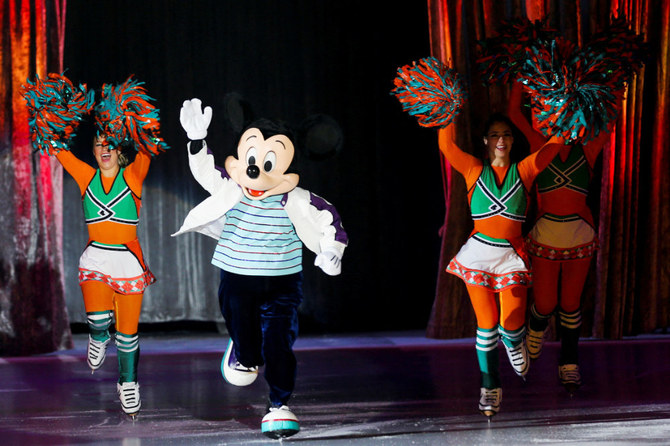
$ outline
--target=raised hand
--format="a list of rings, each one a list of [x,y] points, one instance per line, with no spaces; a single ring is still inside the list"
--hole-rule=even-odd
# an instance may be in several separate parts
[[[203,112],[201,100],[194,98],[193,99],[184,101],[184,102],[180,111],[180,122],[183,128],[187,133],[187,137],[191,140],[201,140],[206,138],[208,127],[211,121],[212,113],[212,107],[206,106]]]

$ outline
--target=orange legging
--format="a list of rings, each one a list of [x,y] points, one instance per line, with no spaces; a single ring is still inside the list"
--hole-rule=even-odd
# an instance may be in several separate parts
[[[497,327],[499,323],[504,329],[511,331],[517,330],[525,325],[525,319],[527,288],[519,286],[506,289],[497,293],[487,288],[469,285],[466,285],[467,289],[476,317],[478,327],[484,329],[491,329]],[[496,300],[496,294],[499,294],[500,310],[498,310],[498,306]]]
[[[129,334],[137,334],[143,294],[122,294],[116,293],[113,289],[102,282],[98,281],[85,281],[80,284],[82,290],[86,312],[93,312],[114,310],[116,322],[115,327],[118,332]]]
[[[555,310],[559,302],[558,290],[560,276],[560,308],[565,312],[570,313],[579,309],[583,287],[589,272],[591,258],[562,261],[554,261],[541,258],[532,257],[533,277],[534,302],[536,310],[543,315],[549,315]]]

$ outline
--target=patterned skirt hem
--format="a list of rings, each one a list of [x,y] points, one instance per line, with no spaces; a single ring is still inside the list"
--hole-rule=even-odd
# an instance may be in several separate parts
[[[574,247],[564,248],[557,248],[548,246],[541,244],[529,237],[526,237],[526,250],[530,255],[548,260],[560,261],[573,260],[577,260],[591,258],[595,253],[598,248],[598,242],[595,240],[589,243]]]
[[[488,272],[470,269],[466,268],[453,258],[446,269],[446,271],[459,277],[468,285],[483,287],[496,292],[519,286],[526,287],[532,286],[532,273],[529,271],[516,271],[503,274],[495,274]]]
[[[148,269],[140,276],[133,278],[113,278],[100,272],[79,268],[79,283],[87,281],[99,281],[104,283],[113,289],[116,293],[123,294],[139,294],[143,293],[145,289],[156,281],[155,277]]]

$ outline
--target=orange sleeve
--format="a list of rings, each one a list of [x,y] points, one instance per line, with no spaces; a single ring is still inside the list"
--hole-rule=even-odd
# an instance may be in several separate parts
[[[468,189],[473,185],[481,172],[483,165],[482,161],[476,157],[463,151],[456,143],[454,139],[453,125],[450,125],[445,128],[440,129],[438,135],[438,142],[440,150],[452,166],[460,173],[464,176]]]
[[[66,171],[70,174],[77,183],[80,189],[80,193],[83,195],[91,180],[95,174],[96,170],[92,167],[79,159],[69,150],[61,150],[56,155],[58,160]]]
[[[536,152],[523,159],[518,165],[519,174],[527,190],[530,190],[533,182],[538,174],[545,169],[558,154],[564,145],[563,139],[558,137],[553,137],[548,141]]]
[[[522,111],[523,85],[518,82],[513,82],[508,105],[508,115],[510,119],[524,135],[530,144],[531,153],[533,153],[540,149],[547,139],[543,134],[535,130]]]
[[[143,182],[147,175],[151,161],[151,156],[139,150],[134,161],[129,165],[128,165],[124,171],[124,177],[132,192],[139,197],[141,197],[142,187]]]

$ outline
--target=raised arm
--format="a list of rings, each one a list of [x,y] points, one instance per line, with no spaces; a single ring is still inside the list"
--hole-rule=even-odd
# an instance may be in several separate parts
[[[80,160],[69,150],[60,150],[56,155],[56,157],[63,167],[73,178],[78,185],[81,193],[83,195],[91,180],[95,174],[95,169],[85,162]]]
[[[197,140],[188,142],[188,153],[190,170],[195,180],[206,190],[212,195],[222,188],[224,184],[232,181],[227,173],[223,168],[216,165],[214,156],[208,148],[205,140]]]
[[[201,100],[194,98],[193,99],[184,101],[180,113],[180,122],[190,141],[187,145],[190,169],[194,177],[202,187],[212,195],[222,188],[224,184],[231,180],[224,169],[215,165],[215,160],[212,152],[208,149],[205,139],[207,135],[207,130],[212,118],[212,108],[208,106],[203,109]]]
[[[539,150],[525,158],[518,164],[519,173],[526,189],[530,190],[531,186],[537,175],[545,169],[558,154],[561,148],[565,146],[565,142],[563,138],[558,136],[552,136]]]
[[[540,149],[548,139],[543,134],[534,129],[522,111],[523,85],[519,82],[513,82],[508,105],[508,116],[517,127],[524,135],[530,144],[531,153],[533,153]]]
[[[124,176],[130,188],[137,196],[141,196],[142,186],[144,180],[148,172],[151,161],[151,156],[143,151],[138,151],[133,162],[127,166],[124,172]]]
[[[479,168],[483,165],[480,159],[463,151],[458,145],[455,140],[454,124],[451,124],[446,127],[439,130],[438,137],[438,144],[440,150],[452,166],[467,179],[470,173],[473,168]]]

